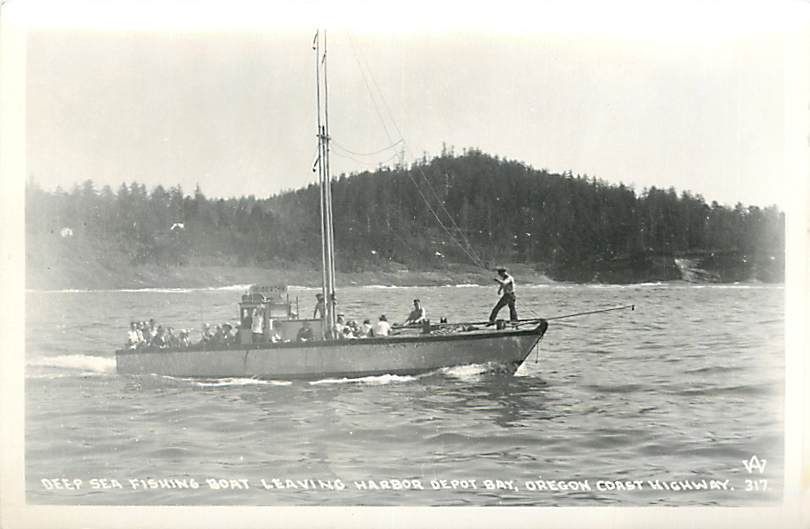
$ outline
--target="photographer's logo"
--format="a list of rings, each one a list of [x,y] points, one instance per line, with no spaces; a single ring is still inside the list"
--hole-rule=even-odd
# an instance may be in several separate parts
[[[767,459],[759,459],[755,454],[748,460],[744,460],[742,461],[745,468],[750,475],[754,470],[758,470],[760,474],[764,473],[767,462]]]

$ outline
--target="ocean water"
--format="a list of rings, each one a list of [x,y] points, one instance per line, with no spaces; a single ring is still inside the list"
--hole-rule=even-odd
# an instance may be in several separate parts
[[[113,351],[124,342],[129,320],[151,318],[178,328],[199,329],[201,322],[233,321],[242,288],[27,292],[26,334],[26,491],[29,504],[156,505],[535,505],[543,506],[650,505],[766,505],[781,501],[783,484],[784,290],[782,286],[667,284],[625,286],[525,285],[517,291],[520,317],[549,316],[635,303],[636,311],[621,311],[552,322],[545,338],[513,377],[483,365],[460,366],[422,375],[300,381],[243,379],[195,379],[116,375]],[[340,309],[353,319],[387,314],[393,320],[403,320],[414,297],[420,297],[434,320],[443,315],[455,321],[484,319],[496,300],[494,288],[468,285],[418,288],[353,287],[339,290]],[[292,287],[304,313],[312,308],[315,290]]]

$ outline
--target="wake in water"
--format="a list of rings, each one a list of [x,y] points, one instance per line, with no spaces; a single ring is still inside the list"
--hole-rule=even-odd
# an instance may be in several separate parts
[[[288,386],[292,384],[292,381],[276,380],[269,380],[253,378],[241,378],[237,377],[217,379],[204,379],[182,378],[174,377],[163,375],[162,378],[186,382],[198,387],[222,387],[245,386],[259,385],[282,386]]]
[[[417,380],[417,377],[408,375],[404,376],[389,374],[382,375],[353,378],[330,378],[317,380],[308,382],[310,385],[333,384],[354,384],[377,385],[382,385],[401,382],[408,382]]]
[[[499,364],[487,363],[485,364],[471,364],[442,368],[417,375],[397,375],[389,374],[352,378],[329,378],[309,382],[310,385],[331,384],[348,384],[381,385],[396,383],[410,382],[439,375],[445,377],[466,381],[477,381],[488,374],[509,372],[506,368]]]
[[[28,362],[26,367],[43,368],[51,368],[67,370],[75,370],[82,371],[86,373],[103,374],[107,374],[114,373],[116,369],[116,363],[115,358],[78,354],[73,355],[63,355],[39,357]]]

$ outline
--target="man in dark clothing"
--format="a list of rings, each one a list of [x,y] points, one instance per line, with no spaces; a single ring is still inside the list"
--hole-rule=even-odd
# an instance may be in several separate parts
[[[419,299],[413,299],[413,310],[409,314],[405,321],[402,325],[405,326],[409,325],[422,323],[426,318],[426,312]]]
[[[302,326],[299,330],[295,339],[299,342],[305,342],[313,340],[313,331],[311,327],[309,322],[305,320]]]
[[[313,314],[313,319],[324,318],[325,312],[325,305],[324,298],[322,293],[318,293],[316,296],[316,303]]]
[[[503,267],[496,268],[498,273],[498,277],[494,279],[499,285],[498,294],[501,294],[501,297],[492,311],[489,318],[490,323],[494,322],[500,310],[505,306],[509,305],[510,321],[517,321],[518,317],[515,304],[516,300],[515,291],[515,283],[513,278],[507,273],[507,269]]]

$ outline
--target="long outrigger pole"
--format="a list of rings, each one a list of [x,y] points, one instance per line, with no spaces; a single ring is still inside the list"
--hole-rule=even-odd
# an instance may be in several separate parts
[[[564,319],[586,315],[593,314],[608,312],[612,311],[625,310],[629,309],[634,312],[635,308],[634,304],[629,305],[626,305],[615,307],[603,309],[574,313],[550,317],[544,319],[547,321]]]
[[[631,304],[603,309],[592,310],[543,318],[538,318],[520,319],[508,322],[509,324],[524,325],[534,323],[538,323],[541,321],[549,321],[558,320],[593,314],[629,309],[633,311],[635,310],[635,305]],[[484,325],[493,323],[488,321],[462,322],[456,322],[437,325]]]

